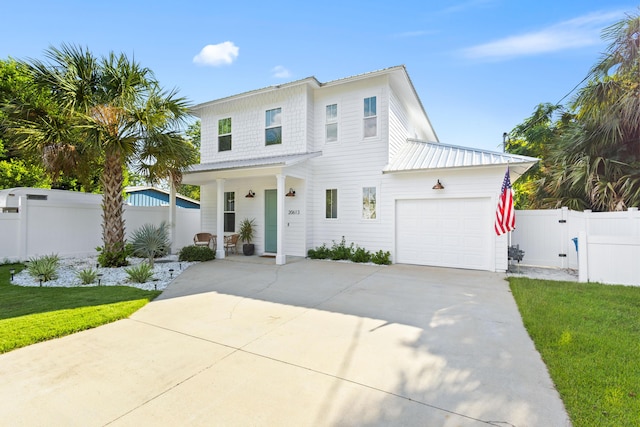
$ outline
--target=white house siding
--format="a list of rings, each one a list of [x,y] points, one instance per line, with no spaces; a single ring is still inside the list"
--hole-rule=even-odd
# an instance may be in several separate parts
[[[404,109],[399,99],[393,91],[390,93],[389,120],[389,157],[392,158],[406,141],[408,137],[414,135],[409,135],[408,131],[409,127],[408,118]]]
[[[217,189],[215,181],[213,184],[202,185],[201,188],[200,198],[201,208],[201,232],[208,232],[216,235],[217,220],[216,207],[216,199]]]
[[[219,103],[203,108],[200,112],[202,123],[202,134],[201,163],[216,162],[283,155],[288,154],[303,153],[307,151],[307,92],[306,85],[300,85],[267,92]],[[265,111],[275,108],[282,108],[282,144],[265,146]],[[218,120],[231,117],[232,121],[232,150],[218,152]]]
[[[381,191],[382,170],[388,161],[388,130],[389,92],[388,81],[384,76],[363,81],[359,81],[336,88],[316,91],[316,122],[324,124],[316,129],[316,148],[322,151],[322,156],[310,160],[313,172],[313,188],[309,195],[314,213],[311,220],[311,238],[308,242],[308,248],[316,247],[324,243],[330,246],[333,241],[339,242],[343,235],[349,244],[351,242],[371,250],[383,249],[389,239],[379,212],[375,220],[362,220],[362,187],[377,187],[377,200],[382,196]],[[372,96],[377,96],[378,133],[375,138],[363,139],[363,99]],[[334,103],[338,104],[338,142],[325,142],[324,128],[325,118],[325,106]],[[338,219],[325,219],[325,197],[327,189],[338,189]]]

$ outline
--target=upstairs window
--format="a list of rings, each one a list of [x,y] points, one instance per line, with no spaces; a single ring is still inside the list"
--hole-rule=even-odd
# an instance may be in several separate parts
[[[277,109],[267,110],[266,112],[265,135],[265,145],[273,145],[282,143],[282,139],[281,118],[281,108],[275,108]]]
[[[364,133],[363,131],[364,138],[374,137],[377,136],[377,115],[376,96],[372,97],[366,98],[364,100]]]
[[[337,218],[337,189],[326,189],[326,218],[333,219]]]
[[[218,121],[218,152],[226,151],[230,151],[232,148],[232,137],[231,118],[226,118]]]
[[[235,232],[235,192],[224,192],[224,232]]]
[[[337,141],[338,137],[337,109],[337,104],[326,105],[326,142],[333,142]]]

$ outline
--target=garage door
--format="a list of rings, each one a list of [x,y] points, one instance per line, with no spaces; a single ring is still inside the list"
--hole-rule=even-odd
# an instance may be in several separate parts
[[[407,200],[397,200],[396,205],[396,261],[400,263],[472,269],[490,270],[492,241],[491,203],[489,198],[469,198],[471,199]]]

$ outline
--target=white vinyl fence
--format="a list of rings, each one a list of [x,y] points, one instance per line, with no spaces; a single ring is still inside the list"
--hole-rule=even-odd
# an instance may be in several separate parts
[[[79,257],[97,254],[96,248],[103,245],[102,238],[102,208],[98,205],[82,203],[57,202],[53,200],[28,200],[21,198],[19,212],[15,213],[0,212],[0,260],[26,260],[32,257],[51,254],[56,254],[63,257]],[[200,210],[177,208],[175,219],[175,234],[172,244],[172,252],[193,243],[193,236],[200,231]],[[126,237],[144,224],[153,224],[158,225],[163,221],[169,223],[169,207],[148,207],[124,206]]]
[[[523,265],[578,269],[580,282],[590,281],[613,284],[640,285],[640,213],[637,208],[631,208],[627,211],[596,213],[590,211],[578,212],[563,208],[554,210],[542,210],[516,211],[516,229],[512,232],[511,245],[519,245],[520,249],[525,251]]]

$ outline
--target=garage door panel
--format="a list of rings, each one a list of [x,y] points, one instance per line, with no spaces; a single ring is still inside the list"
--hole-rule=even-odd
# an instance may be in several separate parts
[[[400,263],[479,269],[490,269],[490,248],[492,224],[489,198],[475,198],[473,199],[444,199],[398,200],[396,204],[396,260]]]

